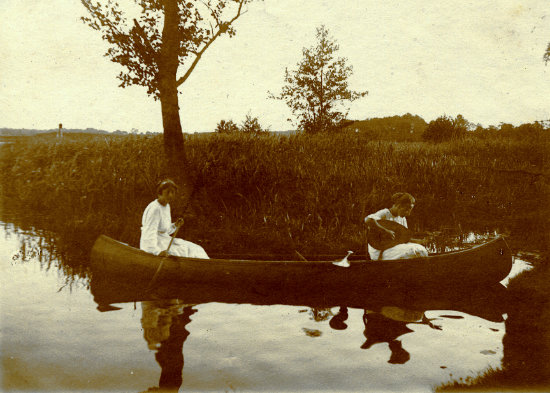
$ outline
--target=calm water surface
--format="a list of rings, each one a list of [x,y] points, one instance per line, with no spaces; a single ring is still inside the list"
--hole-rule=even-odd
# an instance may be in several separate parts
[[[99,312],[86,279],[71,279],[57,267],[58,261],[45,262],[47,252],[36,235],[24,233],[9,223],[0,227],[1,292],[2,382],[4,390],[51,391],[106,391],[141,392],[164,386],[174,386],[182,391],[431,391],[433,387],[450,380],[475,376],[487,368],[500,366],[503,354],[504,321],[487,319],[455,310],[408,310],[389,307],[369,313],[362,309],[349,309],[345,326],[330,322],[340,309],[314,309],[303,306],[232,304],[214,303],[187,305],[184,299],[116,304],[121,309],[105,312]],[[527,263],[516,260],[513,275],[529,267]],[[22,243],[36,245],[22,250]]]

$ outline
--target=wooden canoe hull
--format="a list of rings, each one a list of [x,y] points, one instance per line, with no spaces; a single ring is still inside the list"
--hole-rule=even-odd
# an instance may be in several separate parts
[[[347,268],[336,266],[332,263],[335,259],[315,261],[270,261],[227,259],[200,259],[177,257],[158,257],[102,235],[96,241],[92,249],[91,262],[93,276],[102,276],[114,281],[129,281],[140,285],[149,283],[162,262],[162,267],[155,281],[157,285],[174,284],[198,285],[205,284],[217,287],[229,286],[282,289],[358,291],[367,288],[414,288],[459,286],[479,286],[497,284],[507,276],[512,266],[512,255],[505,241],[501,237],[467,250],[433,255],[426,257],[402,260],[384,261],[351,260],[351,266]]]

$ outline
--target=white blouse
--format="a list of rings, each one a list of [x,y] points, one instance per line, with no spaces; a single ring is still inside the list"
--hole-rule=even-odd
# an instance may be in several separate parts
[[[164,206],[157,201],[159,200],[153,200],[146,208],[143,214],[142,220],[140,244],[140,249],[153,254],[157,255],[162,251],[161,244],[160,246],[162,238],[170,237],[171,234],[175,231],[176,227],[171,221],[171,214],[169,203]]]
[[[382,219],[394,221],[408,228],[406,217],[396,216],[393,215],[388,208],[386,208],[376,212],[365,217],[365,222],[369,218],[376,220],[380,220]],[[368,245],[368,249],[370,256],[372,260],[378,260],[380,255],[380,250],[376,249],[369,244]]]

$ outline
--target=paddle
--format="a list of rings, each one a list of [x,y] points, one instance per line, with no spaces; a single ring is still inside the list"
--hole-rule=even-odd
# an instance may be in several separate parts
[[[394,221],[382,219],[377,221],[379,225],[395,233],[395,238],[392,239],[386,232],[375,225],[369,225],[368,232],[368,243],[377,250],[384,250],[390,248],[402,243],[406,243],[411,240],[412,234],[408,228]]]
[[[348,261],[348,257],[354,252],[352,251],[348,251],[346,256],[341,260],[332,262],[335,265],[341,267],[350,267],[350,262]]]
[[[172,235],[170,242],[165,252],[167,254],[170,249],[173,242],[180,228],[182,227],[183,223],[183,219],[181,218],[176,221],[176,228],[173,234]]]
[[[176,221],[176,228],[172,236],[169,244],[167,248],[164,252],[167,256],[169,251],[174,240],[179,230],[183,224],[183,218],[181,218]],[[198,187],[197,188],[199,177],[196,177],[193,183],[192,189],[187,198],[186,204],[183,210],[184,213],[189,206],[193,196]],[[153,277],[148,285],[146,289],[147,292],[151,290],[153,285],[163,266],[165,259],[162,260]]]
[[[174,240],[179,230],[183,224],[183,220],[182,219],[177,221],[176,229],[175,230],[171,237],[170,243],[165,251],[166,255],[161,261],[156,271],[148,285],[146,289],[146,292],[150,291],[158,276],[168,255],[168,251],[169,251]]]

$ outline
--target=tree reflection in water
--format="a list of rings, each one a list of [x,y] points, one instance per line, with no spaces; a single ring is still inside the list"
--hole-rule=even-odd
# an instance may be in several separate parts
[[[423,311],[408,310],[403,308],[386,306],[376,312],[368,310],[364,310],[363,321],[365,327],[363,333],[366,339],[360,348],[366,350],[379,343],[387,343],[391,352],[390,359],[387,361],[392,364],[405,364],[410,358],[410,353],[403,348],[402,343],[398,338],[403,335],[408,333],[413,332],[407,325],[411,323],[420,324],[425,324],[434,329],[441,330],[441,327],[433,324],[425,315]],[[330,320],[329,325],[336,330],[344,330],[348,327],[345,322],[348,318],[348,312],[347,307],[340,307],[338,313]]]
[[[161,368],[161,373],[159,381],[159,387],[149,388],[148,391],[177,392],[182,384],[182,373],[184,364],[183,349],[183,345],[190,333],[186,330],[186,326],[191,320],[190,316],[198,311],[193,309],[193,305],[185,304],[177,299],[164,300],[146,301],[141,302],[142,306],[142,315],[141,322],[146,342],[149,349],[156,351],[155,357]]]

